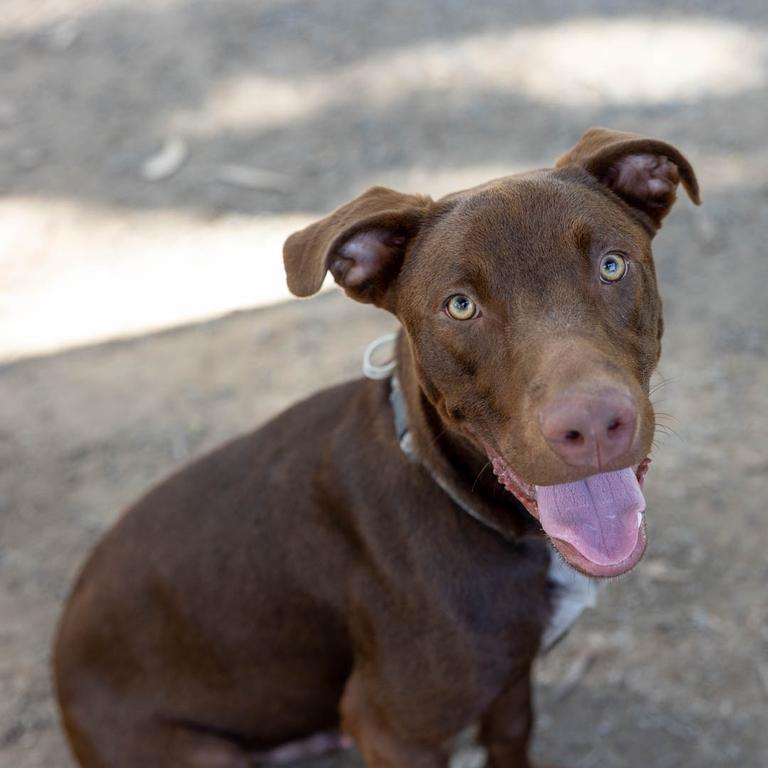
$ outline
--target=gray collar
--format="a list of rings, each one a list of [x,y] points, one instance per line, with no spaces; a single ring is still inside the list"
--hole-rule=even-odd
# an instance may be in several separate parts
[[[435,482],[457,506],[483,525],[509,541],[510,536],[501,528],[494,525],[486,520],[472,507],[461,498],[429,463],[416,455],[410,430],[406,403],[398,377],[392,372],[390,387],[390,401],[393,412],[395,430],[402,452],[413,462],[418,463],[425,468]]]
[[[402,450],[412,461],[416,459],[413,448],[413,443],[409,427],[409,420],[401,386],[398,377],[392,373],[389,398],[393,413],[395,432]]]

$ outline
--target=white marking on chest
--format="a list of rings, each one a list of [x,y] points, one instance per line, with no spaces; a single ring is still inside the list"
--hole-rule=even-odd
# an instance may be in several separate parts
[[[551,544],[550,546],[550,562],[548,577],[551,585],[553,610],[550,620],[543,634],[541,651],[546,652],[569,631],[584,610],[595,606],[602,581],[583,575],[566,564]]]

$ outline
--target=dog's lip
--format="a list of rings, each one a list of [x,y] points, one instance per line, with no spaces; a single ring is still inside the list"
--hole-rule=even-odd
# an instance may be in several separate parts
[[[520,501],[529,512],[538,518],[538,509],[536,489],[534,485],[528,483],[515,473],[499,454],[492,450],[487,450],[494,474],[499,482]]]

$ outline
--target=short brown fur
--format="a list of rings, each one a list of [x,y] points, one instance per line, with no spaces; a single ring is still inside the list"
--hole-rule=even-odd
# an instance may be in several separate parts
[[[53,663],[62,718],[74,754],[84,768],[190,767],[227,768],[256,765],[267,750],[340,725],[355,739],[369,768],[446,768],[452,738],[475,722],[493,768],[525,768],[532,720],[529,673],[552,607],[547,578],[550,554],[538,523],[487,471],[486,442],[495,447],[530,482],[542,484],[571,481],[590,473],[562,462],[542,438],[536,413],[567,387],[622,386],[638,404],[638,428],[630,447],[614,464],[626,467],[648,454],[655,424],[647,387],[660,352],[661,311],[649,241],[672,204],[679,178],[696,203],[699,191],[691,166],[675,148],[654,140],[594,128],[554,168],[502,179],[437,200],[376,188],[287,240],[284,254],[289,286],[299,296],[317,292],[328,269],[352,298],[376,303],[396,313],[403,326],[396,355],[416,460],[405,455],[394,431],[389,381],[355,381],[321,393],[289,409],[263,427],[195,461],[159,485],[125,513],[98,545],[80,574],[59,627]],[[596,258],[616,248],[632,259],[627,280],[608,287],[596,279]],[[471,295],[483,312],[474,321],[459,324],[445,314],[445,299],[454,293]]]

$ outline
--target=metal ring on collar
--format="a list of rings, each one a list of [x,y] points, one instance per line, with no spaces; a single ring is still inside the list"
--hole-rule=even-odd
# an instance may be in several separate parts
[[[393,357],[387,362],[383,364],[374,363],[373,358],[380,348],[388,344],[393,344],[397,337],[397,333],[391,333],[382,336],[371,342],[366,349],[363,356],[362,371],[367,378],[375,380],[387,379],[392,373],[396,366],[396,359]]]

